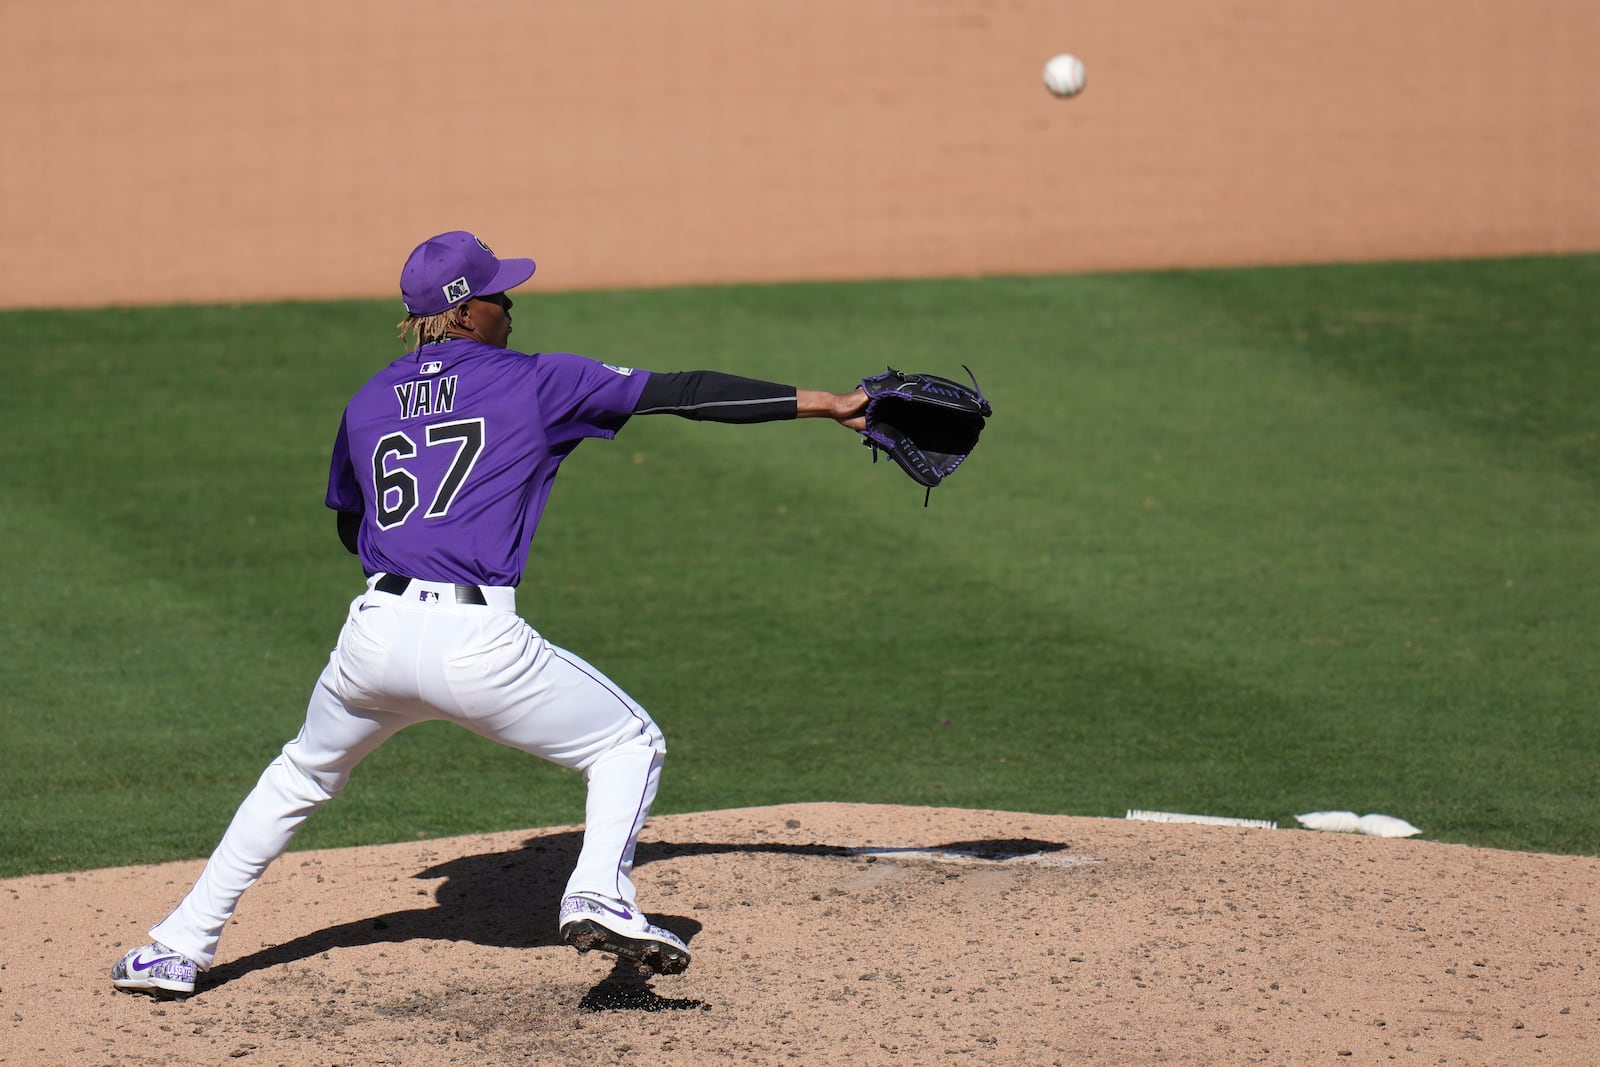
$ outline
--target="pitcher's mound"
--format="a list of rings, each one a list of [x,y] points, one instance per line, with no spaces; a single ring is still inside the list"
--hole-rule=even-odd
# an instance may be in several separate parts
[[[1599,967],[1600,860],[1313,832],[892,806],[807,804],[654,818],[644,833],[634,871],[644,909],[690,944],[694,961],[685,975],[647,980],[597,954],[581,957],[557,941],[555,907],[579,845],[574,827],[355,849],[290,853],[249,893],[193,999],[164,1003],[112,990],[109,966],[188,890],[199,862],[6,880],[3,1062],[46,1064],[234,1063],[311,1065],[569,1063],[725,1064],[936,1064],[958,1057],[993,1064],[1589,1063],[1600,1024],[1594,981]]]

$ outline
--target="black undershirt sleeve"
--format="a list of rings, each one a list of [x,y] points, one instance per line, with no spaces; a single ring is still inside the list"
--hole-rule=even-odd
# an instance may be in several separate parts
[[[639,415],[665,413],[693,420],[729,423],[750,423],[796,419],[797,415],[797,391],[794,387],[712,371],[652,372],[636,404],[634,413]]]
[[[340,511],[336,512],[338,534],[341,541],[351,554],[358,553],[357,535],[363,514]]]

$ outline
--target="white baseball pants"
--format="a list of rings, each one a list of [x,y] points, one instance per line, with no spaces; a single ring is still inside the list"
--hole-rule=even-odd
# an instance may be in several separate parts
[[[549,643],[516,613],[513,589],[484,587],[488,606],[457,604],[452,585],[414,581],[399,595],[369,589],[353,602],[335,648],[312,693],[303,728],[266,769],[241,806],[190,893],[150,935],[208,969],[213,964],[222,931],[243,894],[286,849],[297,829],[316,808],[341,792],[357,763],[400,729],[425,720],[448,720],[493,740],[583,773],[587,786],[585,831],[580,855],[565,891],[596,893],[638,907],[631,875],[636,841],[658,789],[665,739],[647,712],[597,670],[573,654]]]

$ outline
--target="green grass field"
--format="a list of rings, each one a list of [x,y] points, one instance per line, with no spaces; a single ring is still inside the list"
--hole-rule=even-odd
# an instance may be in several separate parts
[[[603,668],[660,719],[671,748],[658,813],[821,799],[1119,816],[1132,807],[1275,819],[1326,808],[1399,814],[1437,840],[1545,851],[1600,854],[1600,715],[1596,715],[1600,505],[1600,256],[1468,262],[522,296],[513,343],[663,370],[709,367],[839,390],[886,364],[957,376],[975,369],[997,412],[975,457],[922,509],[922,491],[835,426],[815,422],[737,428],[646,417],[569,460],[533,550],[520,610],[546,634]],[[0,314],[4,473],[0,711],[0,876],[161,860],[206,854],[265,764],[291,735],[361,575],[322,505],[327,451],[348,393],[398,351],[395,302]],[[445,726],[410,729],[362,765],[347,792],[310,820],[297,849],[581,822],[579,778]]]

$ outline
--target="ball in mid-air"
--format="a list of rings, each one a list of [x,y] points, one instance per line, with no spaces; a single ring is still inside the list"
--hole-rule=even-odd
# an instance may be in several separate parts
[[[1053,57],[1045,64],[1043,75],[1044,83],[1051,93],[1060,98],[1068,98],[1078,95],[1083,89],[1086,82],[1086,70],[1081,60],[1070,54],[1061,54]]]

